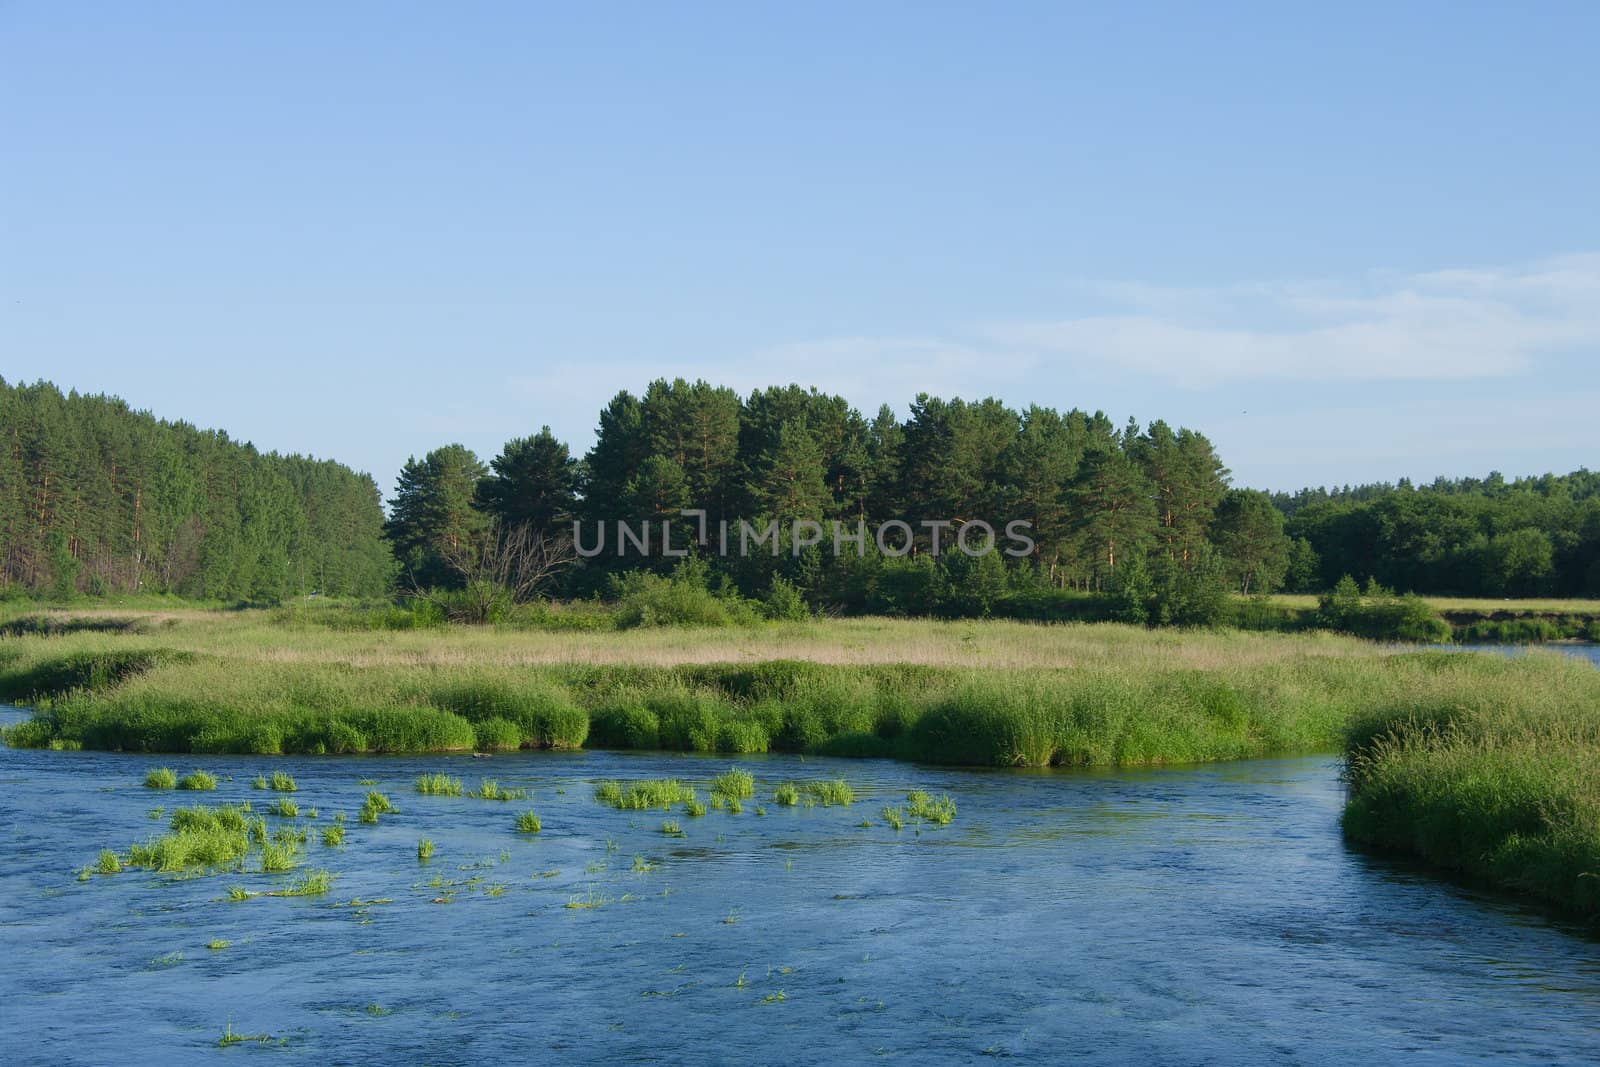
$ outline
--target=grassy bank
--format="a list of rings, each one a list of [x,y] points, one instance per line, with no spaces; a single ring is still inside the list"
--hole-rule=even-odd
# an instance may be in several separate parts
[[[331,753],[602,747],[745,753],[779,751],[881,756],[988,766],[1111,765],[1201,761],[1336,748],[1348,723],[1363,709],[1459,699],[1509,677],[1535,692],[1567,676],[1554,664],[1395,653],[1356,640],[1320,635],[1153,632],[1131,627],[867,620],[816,621],[748,629],[556,634],[452,628],[426,632],[339,632],[289,625],[267,613],[171,613],[140,628],[65,629],[6,638],[0,645],[0,698],[33,701],[37,717],[12,732],[12,743],[158,752]]]
[[[1348,838],[1365,846],[1413,855],[1477,881],[1534,895],[1593,922],[1600,922],[1600,672],[1580,663],[1536,656],[1544,662],[1515,662],[1513,669],[1478,678],[1475,685],[1445,694],[1376,702],[1350,720],[1345,742],[1350,795],[1343,823]]]

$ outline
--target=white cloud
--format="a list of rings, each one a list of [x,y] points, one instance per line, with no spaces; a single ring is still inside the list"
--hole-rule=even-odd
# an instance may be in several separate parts
[[[1080,316],[996,324],[981,331],[993,343],[1070,361],[1085,370],[1112,366],[1157,375],[1176,384],[1198,387],[1245,379],[1342,380],[1436,380],[1496,377],[1524,373],[1540,354],[1588,346],[1600,353],[1600,254],[1567,256],[1521,267],[1441,271],[1409,275],[1375,273],[1357,281],[1259,284],[1209,288],[1160,287],[1141,283],[1091,283],[1074,287],[1080,298],[1108,308]]]

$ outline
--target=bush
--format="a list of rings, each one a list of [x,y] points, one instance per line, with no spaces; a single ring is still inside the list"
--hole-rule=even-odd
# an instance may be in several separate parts
[[[762,609],[766,618],[779,621],[800,621],[810,617],[810,611],[799,591],[794,585],[780,576],[774,575],[762,605]]]
[[[1372,581],[1363,597],[1352,577],[1345,575],[1331,592],[1319,599],[1318,622],[1325,627],[1376,640],[1392,640],[1426,643],[1448,643],[1453,631],[1424,601],[1412,594],[1398,596]]]
[[[477,749],[485,751],[507,751],[519,749],[522,744],[522,731],[516,724],[505,719],[496,717],[484,720],[473,725]]]

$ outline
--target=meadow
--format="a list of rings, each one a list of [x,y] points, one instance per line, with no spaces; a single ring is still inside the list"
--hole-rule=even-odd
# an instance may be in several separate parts
[[[1540,652],[1512,658],[1406,649],[1326,634],[1153,630],[1118,625],[864,619],[818,620],[740,628],[554,631],[452,626],[421,631],[343,630],[268,612],[179,609],[124,615],[81,612],[0,640],[0,698],[34,704],[35,716],[7,732],[11,745],[174,753],[297,754],[454,752],[589,748],[874,757],[987,767],[1118,767],[1344,751],[1350,790],[1344,828],[1352,842],[1414,854],[1461,875],[1528,892],[1592,919],[1600,906],[1600,673],[1587,664]]]

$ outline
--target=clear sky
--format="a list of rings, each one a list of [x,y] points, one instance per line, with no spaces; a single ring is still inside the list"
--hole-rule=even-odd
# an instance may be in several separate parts
[[[93,3],[0,1],[0,375],[119,395],[160,415],[220,427],[263,448],[331,456],[373,473],[387,493],[404,458],[456,439],[484,455],[546,423],[582,453],[607,397],[665,374],[750,388],[793,381],[841,393],[868,412],[925,391],[1165,419],[1209,433],[1240,483],[1264,487],[1600,466],[1600,4],[845,4]]]

